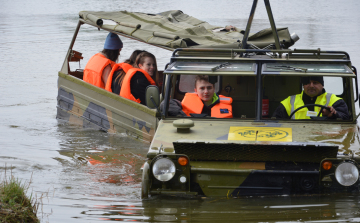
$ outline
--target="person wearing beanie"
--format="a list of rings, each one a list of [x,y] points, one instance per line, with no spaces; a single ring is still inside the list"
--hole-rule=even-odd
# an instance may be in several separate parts
[[[109,33],[105,41],[104,45],[104,49],[111,50],[118,50],[123,48],[123,44],[121,40],[118,35],[113,33]]]
[[[321,108],[317,106],[309,106],[299,110],[291,118],[294,119],[310,119],[311,116],[317,116],[318,112],[322,109],[321,115],[333,119],[340,118],[344,120],[350,119],[348,108],[345,101],[333,94],[326,92],[324,88],[324,80],[322,76],[310,76],[306,77],[302,77],[301,80],[303,87],[303,91],[299,94],[290,96],[281,102],[272,116],[278,119],[288,119],[290,118],[290,114],[298,108],[305,105],[312,104],[317,104],[322,105],[329,108],[329,110]]]
[[[121,40],[118,35],[110,32],[107,36],[104,45],[104,49],[100,52],[91,57],[85,67],[83,79],[84,81],[104,89],[107,82],[108,77],[116,63],[120,54],[121,49],[123,48],[123,44]]]

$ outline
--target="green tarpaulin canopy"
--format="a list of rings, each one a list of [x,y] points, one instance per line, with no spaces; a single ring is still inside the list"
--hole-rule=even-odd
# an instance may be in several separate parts
[[[119,12],[105,12],[83,11],[79,13],[80,17],[88,23],[99,26],[104,29],[111,30],[116,32],[147,43],[160,46],[169,49],[194,47],[199,48],[203,47],[210,48],[239,48],[245,31],[237,28],[232,31],[218,31],[225,27],[211,25],[204,21],[195,18],[186,14],[179,10],[173,10],[155,14],[149,14],[137,12],[117,11]],[[248,43],[253,48],[263,48],[275,43],[271,28],[267,28],[254,34],[249,34]],[[280,42],[287,48],[293,44],[289,32],[287,28],[278,28],[277,30]],[[114,22],[112,24],[107,24],[108,19]]]

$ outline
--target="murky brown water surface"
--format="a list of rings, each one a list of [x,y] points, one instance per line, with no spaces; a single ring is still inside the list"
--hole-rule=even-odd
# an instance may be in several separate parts
[[[179,9],[188,14],[217,25],[234,25],[245,29],[252,2],[251,0],[233,1],[228,0],[220,1],[209,0],[189,1],[156,0],[147,2],[135,0],[131,1],[119,1],[105,0],[101,1],[39,0],[27,1],[23,0],[1,1],[0,14],[0,61],[1,67],[0,98],[0,177],[4,177],[4,168],[20,179],[32,181],[31,189],[38,197],[42,195],[42,208],[43,222],[94,222],[111,220],[119,221],[160,222],[306,222],[360,222],[360,196],[338,195],[291,197],[247,197],[235,199],[214,199],[210,198],[193,200],[160,198],[144,201],[140,200],[140,167],[145,159],[148,145],[134,140],[124,135],[114,135],[92,130],[86,130],[56,120],[57,73],[60,69],[77,23],[78,12],[84,10],[123,10],[155,13],[168,10]],[[320,48],[324,50],[343,50],[349,53],[355,66],[360,67],[360,0],[337,1],[333,0],[304,0],[302,1],[272,1],[273,13],[278,27],[289,27],[291,33],[295,32],[301,37],[295,48]],[[102,49],[105,33],[88,29],[82,41],[75,43],[88,51],[83,52],[84,60],[80,66],[84,67],[90,56]],[[121,59],[127,58],[134,49],[145,49],[157,55],[159,70],[167,63],[171,52],[153,47],[123,38],[124,46]],[[263,2],[259,1],[253,24],[252,33],[269,26]]]

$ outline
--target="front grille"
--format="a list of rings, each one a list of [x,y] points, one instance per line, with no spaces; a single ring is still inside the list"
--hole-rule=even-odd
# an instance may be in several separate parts
[[[199,161],[251,161],[264,162],[268,161],[285,162],[311,162],[318,163],[325,158],[336,158],[338,150],[338,146],[324,145],[319,144],[315,145],[303,144],[294,145],[288,144],[280,145],[248,144],[224,143],[184,142],[173,142],[176,154],[184,154],[188,156],[190,160]]]

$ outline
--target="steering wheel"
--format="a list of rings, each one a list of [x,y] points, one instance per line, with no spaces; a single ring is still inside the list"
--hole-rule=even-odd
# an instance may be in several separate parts
[[[322,111],[322,109],[326,109],[330,111],[330,108],[327,107],[323,105],[317,104],[307,104],[305,105],[300,107],[295,110],[290,114],[289,118],[291,119],[294,114],[299,110],[303,108],[308,107],[314,106],[321,107],[321,108],[318,114],[317,113],[317,117],[320,117],[320,115]]]

